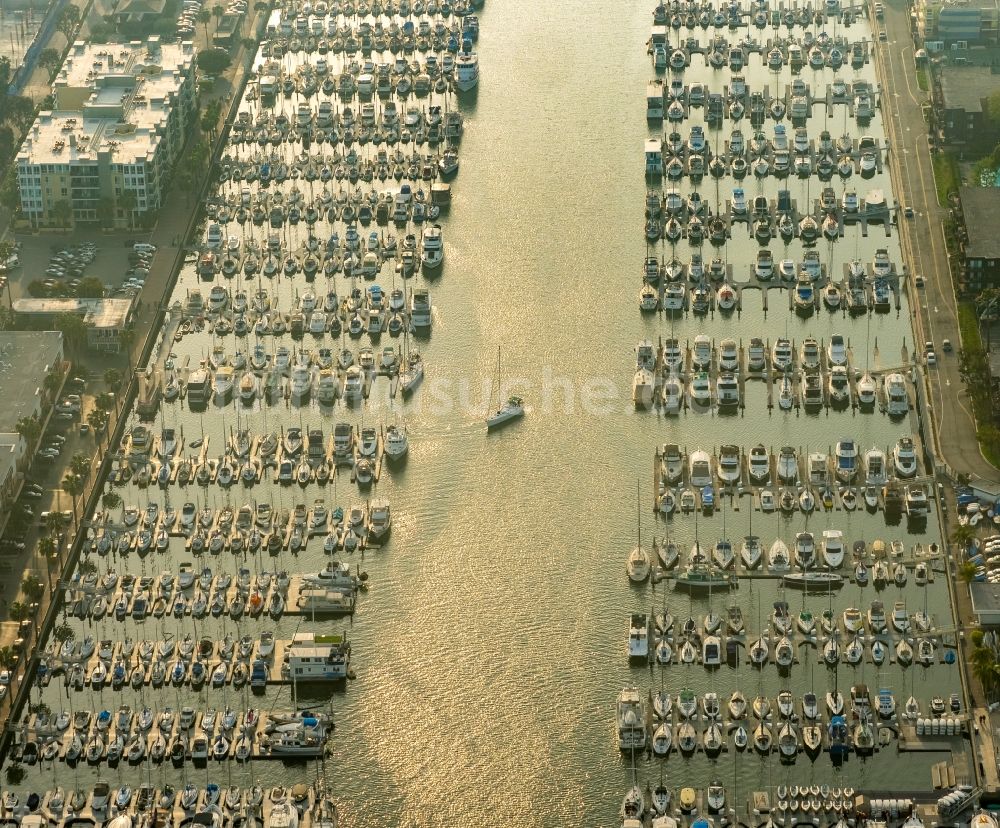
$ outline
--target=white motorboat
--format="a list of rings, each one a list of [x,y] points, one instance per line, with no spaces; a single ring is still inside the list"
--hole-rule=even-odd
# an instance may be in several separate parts
[[[469,91],[476,87],[479,81],[479,65],[477,53],[469,49],[464,49],[455,58],[454,76],[456,89],[463,92]]]
[[[628,641],[628,655],[630,659],[648,659],[649,653],[649,633],[647,616],[642,613],[633,613],[630,618]]]
[[[831,569],[837,569],[843,564],[845,553],[845,548],[843,538],[843,531],[834,529],[828,529],[823,531],[822,538],[822,549],[823,561],[826,566]]]
[[[896,476],[902,478],[907,479],[916,476],[918,468],[916,452],[912,438],[908,437],[903,437],[898,440],[893,449],[893,465]]]
[[[633,686],[625,688],[620,692],[617,703],[616,720],[617,724],[619,748],[623,751],[642,751],[645,747],[646,739],[645,716],[645,708],[643,700],[637,688]]]

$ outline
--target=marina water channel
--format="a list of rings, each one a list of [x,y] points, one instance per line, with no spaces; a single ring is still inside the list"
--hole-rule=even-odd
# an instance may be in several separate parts
[[[386,262],[376,280],[383,288],[430,289],[434,323],[405,344],[423,355],[425,380],[407,397],[384,376],[375,380],[365,404],[322,406],[315,399],[214,403],[195,411],[185,398],[163,403],[147,426],[155,439],[167,428],[217,459],[235,430],[257,436],[319,426],[329,441],[338,421],[366,427],[406,426],[410,451],[404,462],[378,464],[378,483],[362,489],[345,466],[327,484],[280,485],[269,468],[254,486],[115,485],[126,507],[221,508],[268,502],[276,513],[323,499],[328,509],[387,499],[393,530],[381,547],[333,555],[369,576],[352,615],[316,621],[310,614],[205,618],[69,619],[78,640],[184,638],[347,632],[354,678],[334,685],[269,685],[263,695],[226,686],[67,690],[61,674],[32,696],[56,711],[183,708],[288,709],[309,705],[332,712],[336,725],[324,760],[181,763],[38,762],[16,788],[22,792],[111,784],[268,786],[318,780],[333,792],[343,825],[618,825],[621,797],[633,782],[699,788],[720,780],[737,809],[751,792],[783,785],[824,785],[868,791],[924,790],[954,739],[937,752],[899,751],[902,704],[913,695],[928,717],[931,699],[959,689],[957,667],[944,661],[953,618],[942,561],[929,559],[930,581],[917,587],[912,552],[940,542],[935,510],[919,522],[860,507],[762,512],[750,490],[735,498],[718,490],[713,511],[664,516],[654,511],[654,452],[665,443],[716,455],[723,444],[751,447],[830,453],[841,438],[887,451],[916,428],[916,415],[892,419],[880,410],[779,408],[763,379],[745,381],[743,407],[727,412],[637,410],[631,395],[637,341],[731,337],[746,350],[752,338],[828,341],[838,333],[850,344],[852,369],[883,375],[914,354],[906,289],[888,312],[853,316],[821,306],[805,317],[789,308],[787,284],[773,278],[765,313],[761,291],[745,290],[739,313],[640,314],[637,300],[646,255],[688,262],[697,246],[643,241],[646,189],[672,186],[643,177],[643,142],[704,123],[704,106],[680,122],[646,122],[644,89],[653,76],[722,91],[732,75],[695,54],[682,72],[655,72],[648,51],[652,4],[495,2],[478,11],[480,83],[476,92],[416,99],[464,114],[464,128],[450,208],[443,213],[444,264],[404,280]],[[623,687],[681,692],[758,695],[818,693],[827,748],[825,693],[861,684],[893,692],[899,708],[890,729],[873,713],[878,749],[872,757],[798,754],[794,763],[728,744],[716,757],[673,749],[667,759],[619,750],[615,702]],[[746,646],[769,629],[774,602],[786,600],[792,613],[867,609],[876,601],[928,613],[938,632],[932,665],[873,664],[868,647],[860,664],[824,665],[821,647],[802,646],[791,669],[749,664],[745,645],[735,667],[629,662],[628,616],[670,609],[677,623],[738,603],[747,626]],[[766,552],[779,536],[792,548],[797,533],[841,529],[849,554],[837,589],[802,591],[769,576],[691,593],[667,579],[630,584],[624,565],[636,538],[638,480],[642,545],[670,535],[685,564],[692,544],[758,535]],[[317,572],[329,561],[321,533],[296,552],[196,555],[175,535],[165,551],[90,557],[100,569],[155,577],[190,561],[195,570]],[[676,184],[683,196],[697,189],[713,211],[724,208],[735,186],[773,200],[785,188],[802,211],[829,185],[837,196],[881,188],[893,206],[887,166],[870,177],[711,177]],[[200,277],[195,256],[180,275],[172,302],[184,309],[193,291],[265,289],[290,314],[305,291],[350,293],[346,276]],[[837,280],[854,258],[869,266],[881,247],[900,273],[903,264],[893,224],[847,225],[836,242],[821,236],[811,248]],[[847,26],[836,13],[806,26],[669,29],[670,50],[688,36],[769,39],[823,32],[874,48],[871,25],[862,14]],[[835,77],[878,84],[875,66],[770,70],[754,53],[742,71],[751,91],[782,91],[800,76],[820,99]],[[855,583],[850,548],[900,540],[910,566],[905,586]],[[250,355],[257,336],[214,335],[206,326],[168,343],[175,371],[192,370],[218,346]],[[819,102],[804,123],[814,144],[823,130],[886,143],[881,110],[863,127],[841,106]],[[500,347],[502,375],[527,400],[525,418],[493,434],[484,428]],[[738,283],[749,280],[760,245],[743,224],[733,224],[727,243],[701,249],[706,261],[721,255]],[[267,335],[263,347],[316,348],[404,347],[403,338],[347,339]],[[265,245],[270,227],[230,222],[222,233]],[[278,230],[285,251],[299,249],[309,234],[305,222]],[[706,132],[712,153],[722,153],[734,125],[729,118]],[[248,143],[225,153],[259,163],[259,153],[302,151]],[[804,244],[768,241],[775,260],[803,258]],[[325,183],[288,180],[266,191],[320,193]],[[299,92],[271,104],[294,121]],[[286,73],[312,57],[299,53],[279,58]],[[227,181],[220,192],[235,199],[251,185]],[[319,221],[314,232],[322,240],[345,224]],[[363,188],[399,189],[393,178]],[[761,129],[771,139],[775,121],[769,116]],[[416,233],[390,224],[379,233]],[[256,119],[259,101],[242,105]]]

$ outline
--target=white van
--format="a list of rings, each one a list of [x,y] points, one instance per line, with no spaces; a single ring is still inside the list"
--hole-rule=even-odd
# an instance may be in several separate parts
[[[156,246],[148,243],[137,243],[133,245],[133,251],[137,253],[150,254],[155,253],[156,249]]]

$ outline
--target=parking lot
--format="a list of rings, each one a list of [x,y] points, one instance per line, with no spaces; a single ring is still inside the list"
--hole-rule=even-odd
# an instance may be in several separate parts
[[[11,300],[29,297],[28,286],[33,280],[58,280],[67,283],[74,279],[94,277],[101,281],[110,295],[124,295],[127,281],[134,278],[132,288],[140,288],[145,269],[140,264],[137,270],[130,260],[133,242],[142,241],[139,237],[118,235],[104,236],[81,232],[63,235],[43,235],[19,236],[18,265],[4,274],[9,281]],[[70,288],[69,296],[75,295]]]

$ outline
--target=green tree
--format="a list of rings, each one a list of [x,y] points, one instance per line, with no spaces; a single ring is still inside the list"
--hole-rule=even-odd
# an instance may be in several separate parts
[[[85,276],[80,281],[76,289],[76,294],[77,298],[103,298],[105,291],[104,283],[98,278],[94,276]]]
[[[56,538],[52,535],[47,535],[40,538],[38,544],[39,552],[47,559],[49,558],[57,552],[59,548],[59,544]]]
[[[6,669],[11,669],[16,663],[16,655],[13,649],[8,646],[0,647],[0,666]]]
[[[219,48],[208,48],[199,52],[197,59],[198,68],[205,74],[218,75],[225,71],[231,65],[231,55],[227,50]]]
[[[112,227],[114,223],[115,208],[115,204],[113,199],[107,196],[102,196],[98,201],[95,210],[100,227],[107,228]]]
[[[77,500],[84,493],[85,487],[85,480],[79,475],[71,471],[64,478],[61,484],[62,490],[71,496],[74,519],[75,523],[77,519]]]
[[[50,395],[57,393],[62,386],[63,382],[63,373],[57,369],[52,369],[45,377],[43,381],[44,390]]]
[[[112,490],[108,490],[102,496],[102,504],[105,509],[110,510],[120,507],[122,502],[121,496],[116,492]]]
[[[43,527],[46,533],[50,536],[55,536],[59,534],[63,528],[62,517],[57,511],[50,511],[48,515],[43,522]]]
[[[22,96],[8,96],[2,98],[2,120],[12,124],[17,131],[23,135],[31,125],[36,116],[36,108],[31,98]]]
[[[43,67],[47,67],[51,70],[56,70],[61,66],[62,60],[58,51],[53,48],[46,48],[41,51],[37,59],[37,64]]]
[[[70,471],[77,476],[85,480],[89,477],[92,461],[90,456],[83,452],[76,452],[72,457],[69,464]]]
[[[132,370],[132,349],[136,339],[136,332],[134,328],[125,328],[120,331],[118,339],[120,348],[124,352],[128,367],[128,373],[131,374]]]
[[[56,317],[54,325],[56,329],[62,332],[69,350],[79,350],[86,344],[88,328],[82,317],[72,313],[63,313]]]
[[[122,373],[117,369],[111,368],[106,370],[103,376],[104,381],[108,389],[117,393],[120,390],[122,382]]]
[[[977,569],[976,565],[972,561],[967,561],[959,565],[958,570],[958,575],[964,582],[968,583],[972,581],[975,577]]]
[[[138,205],[138,199],[134,190],[123,190],[118,202],[119,206],[125,213],[128,219],[129,230],[134,229],[135,211]]]
[[[100,409],[95,408],[87,413],[87,422],[96,435],[101,435],[108,424],[109,416],[107,412]]]
[[[9,126],[0,127],[0,160],[4,165],[8,164],[13,160],[17,146],[13,131]]]
[[[30,607],[25,603],[21,601],[14,601],[9,605],[8,614],[11,620],[19,623],[24,620],[30,617],[31,613]]]
[[[71,203],[63,199],[55,202],[52,206],[50,211],[53,218],[60,227],[67,228],[71,226],[73,214]]]
[[[88,454],[79,450],[69,461],[69,467],[70,471],[77,476],[86,480],[90,475],[90,465],[94,459]]]
[[[0,241],[0,267],[4,266],[14,253],[16,248],[14,244],[8,241]]]
[[[34,446],[41,434],[41,425],[35,416],[20,418],[15,427],[18,434],[25,440],[29,447]]]
[[[971,631],[969,638],[974,647],[980,647],[983,645],[984,637],[984,632],[980,629],[975,629]]]
[[[7,209],[11,211],[17,211],[20,207],[20,195],[18,186],[15,165],[8,166],[7,172],[0,187],[0,203]]]
[[[81,12],[80,8],[73,4],[68,4],[60,14],[57,23],[57,27],[64,35],[68,41],[72,41],[77,27],[81,19]]]
[[[21,585],[22,590],[27,597],[33,602],[37,602],[41,600],[45,592],[44,584],[33,574],[27,574],[24,578]]]
[[[208,25],[212,17],[210,9],[204,6],[197,14],[196,20],[202,24],[204,29],[205,43],[209,44]]]
[[[75,636],[75,632],[72,626],[67,623],[62,623],[53,628],[53,636],[58,643],[64,644],[68,641],[74,640]]]
[[[950,539],[953,544],[965,550],[976,537],[976,529],[968,524],[959,524],[954,527],[951,533]]]
[[[971,657],[971,664],[973,674],[983,687],[984,691],[988,694],[995,688],[997,680],[996,660],[990,648],[980,647],[974,650]]]
[[[95,406],[102,411],[107,412],[115,407],[115,396],[109,392],[105,392],[95,396]]]

